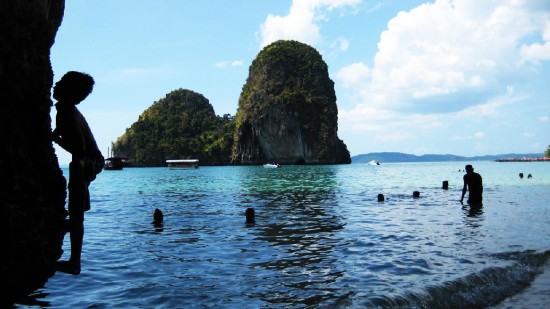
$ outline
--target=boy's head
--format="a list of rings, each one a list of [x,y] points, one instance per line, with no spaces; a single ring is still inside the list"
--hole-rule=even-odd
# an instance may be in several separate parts
[[[82,101],[92,92],[94,84],[93,78],[89,74],[73,71],[68,71],[55,85],[53,91],[53,96],[58,102],[62,102],[77,105]]]
[[[466,165],[465,168],[466,172],[470,173],[474,171],[474,169],[472,165]]]

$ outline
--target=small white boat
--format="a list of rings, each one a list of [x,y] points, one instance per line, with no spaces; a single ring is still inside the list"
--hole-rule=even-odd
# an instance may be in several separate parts
[[[372,160],[367,163],[370,165],[380,165],[380,163],[379,162],[375,160]]]
[[[198,167],[199,160],[197,159],[180,159],[176,160],[166,160],[167,165],[169,169],[197,169]]]
[[[280,165],[279,164],[271,163],[266,163],[268,164],[264,164],[263,167],[266,168],[280,168]]]

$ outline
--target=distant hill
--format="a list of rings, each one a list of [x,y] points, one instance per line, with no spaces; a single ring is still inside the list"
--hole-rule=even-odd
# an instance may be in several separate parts
[[[381,163],[415,162],[436,162],[459,161],[493,161],[497,159],[510,158],[520,158],[524,157],[528,158],[543,157],[543,153],[515,154],[488,155],[482,156],[467,157],[448,154],[441,155],[437,154],[427,154],[419,156],[411,154],[396,152],[377,152],[375,153],[362,154],[352,157],[352,164],[357,163],[366,163],[372,160],[375,160]]]
[[[233,143],[234,121],[230,114],[222,117],[216,115],[212,106],[203,95],[187,89],[177,89],[167,94],[165,98],[159,100],[141,114],[136,122],[132,124],[130,128],[111,145],[115,156],[127,157],[133,166],[164,166],[167,159],[199,159],[202,165],[226,165],[230,163],[231,148]]]

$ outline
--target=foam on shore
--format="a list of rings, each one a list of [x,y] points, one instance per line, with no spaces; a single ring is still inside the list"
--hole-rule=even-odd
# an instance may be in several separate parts
[[[490,307],[496,309],[504,309],[527,308],[547,308],[550,303],[550,261],[547,261],[543,267],[543,272],[537,276],[530,286],[521,292],[504,300],[504,301],[495,306]]]

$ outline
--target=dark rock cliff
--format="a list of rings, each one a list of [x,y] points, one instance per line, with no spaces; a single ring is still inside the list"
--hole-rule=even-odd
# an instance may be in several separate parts
[[[51,103],[50,92],[52,84],[52,73],[49,56],[56,33],[62,19],[64,8],[64,0],[1,0],[0,5],[0,100],[1,107],[0,120],[0,139],[2,143],[0,154],[0,228],[1,247],[0,262],[1,305],[9,303],[43,285],[54,272],[54,264],[61,254],[62,236],[59,226],[64,217],[65,182],[52,146],[50,110]]]
[[[249,69],[249,75],[240,95],[236,121],[235,141],[232,153],[232,159],[234,164],[259,164],[273,161],[282,164],[338,164],[351,162],[350,155],[345,144],[337,137],[337,108],[333,82],[329,77],[327,65],[315,49],[305,44],[294,41],[278,41],[266,47],[258,54]]]

